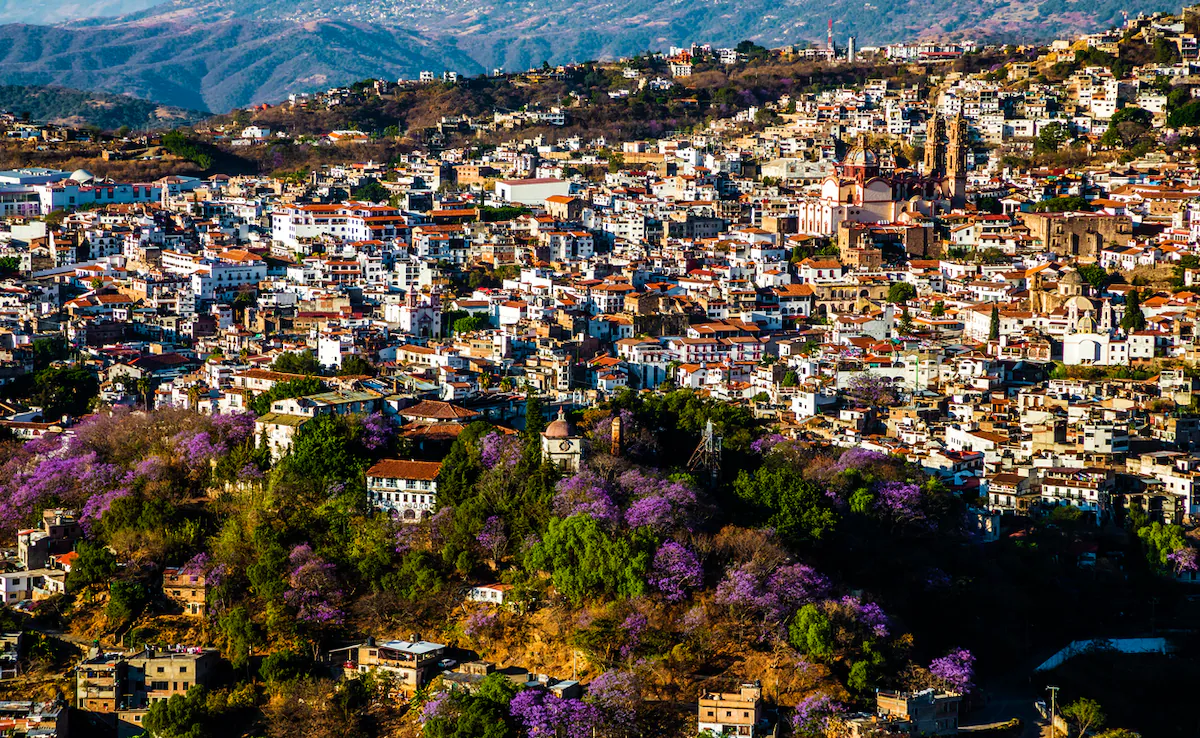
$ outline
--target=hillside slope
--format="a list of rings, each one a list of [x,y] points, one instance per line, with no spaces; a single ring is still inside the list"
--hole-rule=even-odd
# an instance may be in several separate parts
[[[825,39],[828,20],[833,19],[836,40],[842,45],[849,34],[857,37],[859,46],[944,37],[1043,40],[1107,27],[1122,22],[1121,12],[1179,10],[1170,0],[1092,0],[957,0],[947,3],[900,0],[612,0],[603,4],[579,0],[376,0],[370,3],[346,0],[171,0],[136,16],[144,20],[156,18],[250,18],[265,22],[288,20],[303,22],[325,18],[402,27],[430,38],[451,38],[480,65],[521,71],[548,61],[555,63],[622,56],[695,42],[731,45],[748,38],[769,47]]]
[[[194,123],[207,116],[203,112],[168,106],[129,96],[90,92],[55,86],[0,86],[0,109],[29,117],[35,121],[71,125],[89,125],[112,131],[123,126],[133,129],[163,128]]]
[[[729,46],[747,38],[769,47],[824,40],[830,17],[839,46],[852,34],[860,45],[954,37],[981,40],[1044,40],[1103,28],[1121,22],[1121,13],[1178,9],[1168,0],[958,0],[947,4],[910,0],[616,0],[599,4],[577,0],[263,0],[168,0],[118,18],[85,18],[57,27],[12,24],[0,27],[0,82],[15,84],[55,84],[125,93],[183,107],[219,111],[368,77],[414,76],[422,70],[476,73],[498,66],[516,72],[543,64],[620,57],[699,41]],[[109,0],[109,8],[144,0]]]
[[[463,54],[398,29],[340,22],[271,22],[237,19],[205,23],[130,22],[64,28],[18,24],[0,25],[0,82],[11,84],[51,84],[130,95],[184,108],[220,111],[258,101],[277,101],[294,91],[304,91],[371,76],[395,78],[428,69],[457,68],[469,73],[482,69]]]

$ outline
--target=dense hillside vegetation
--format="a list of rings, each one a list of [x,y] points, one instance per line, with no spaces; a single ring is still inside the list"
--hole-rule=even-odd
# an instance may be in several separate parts
[[[194,123],[206,117],[202,112],[166,106],[125,95],[95,93],[55,86],[0,86],[0,109],[34,121],[80,126],[93,126],[108,130],[126,127],[132,129],[162,128]]]

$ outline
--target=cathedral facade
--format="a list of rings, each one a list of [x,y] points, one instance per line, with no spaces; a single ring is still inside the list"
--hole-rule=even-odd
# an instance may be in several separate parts
[[[890,223],[905,222],[907,213],[930,216],[966,205],[966,175],[968,154],[970,150],[969,129],[961,115],[948,122],[936,113],[928,122],[923,171],[901,170],[882,171],[879,155],[861,138],[839,163],[834,165],[822,184],[820,194],[799,203],[797,212],[799,232],[813,235],[834,236],[842,222],[865,223]]]

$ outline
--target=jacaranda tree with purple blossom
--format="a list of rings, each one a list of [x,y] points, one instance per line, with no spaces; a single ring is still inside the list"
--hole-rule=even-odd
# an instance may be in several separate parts
[[[941,687],[960,694],[968,694],[974,689],[974,669],[975,657],[969,650],[961,648],[954,648],[947,655],[933,660],[930,665],[930,673]]]
[[[585,468],[558,482],[554,502],[554,513],[560,518],[565,519],[575,515],[585,515],[612,528],[619,522],[619,511],[612,498],[611,492],[604,480],[592,471]]]
[[[290,571],[288,575],[288,588],[284,594],[284,600],[295,609],[298,620],[316,627],[339,625],[345,621],[345,614],[341,608],[344,592],[335,566],[316,555],[309,544],[299,544],[293,548],[289,556]]]
[[[631,731],[639,717],[640,709],[642,705],[641,684],[639,679],[632,671],[611,670],[599,674],[587,687],[587,694],[584,699],[598,709],[606,728]]]
[[[601,711],[594,705],[579,699],[561,698],[539,687],[524,690],[516,695],[510,703],[511,714],[524,726],[529,738],[594,738],[594,734],[603,724]]]
[[[751,562],[728,569],[716,590],[714,601],[731,607],[735,613],[757,617],[768,623],[781,623],[789,617],[802,605],[822,599],[828,592],[830,586],[828,579],[807,565],[798,563],[771,568]]]
[[[811,694],[804,697],[794,708],[791,721],[793,732],[796,736],[803,736],[807,738],[821,738],[826,735],[831,719],[839,713],[844,711],[844,706],[827,695],[819,694]]]
[[[655,555],[649,583],[663,594],[668,601],[676,602],[685,598],[690,591],[699,587],[703,582],[703,568],[695,552],[684,545],[669,539],[661,545]]]

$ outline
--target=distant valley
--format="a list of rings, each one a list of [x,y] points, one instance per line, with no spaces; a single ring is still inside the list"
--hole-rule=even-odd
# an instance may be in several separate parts
[[[133,95],[181,107],[221,111],[254,103],[279,101],[290,92],[311,90],[373,76],[393,78],[446,69],[472,74],[498,67],[516,71],[539,65],[629,55],[695,41],[731,45],[748,38],[769,47],[824,39],[828,19],[833,17],[838,42],[854,34],[860,46],[918,39],[964,37],[982,40],[1040,40],[1119,24],[1121,11],[1177,10],[1177,3],[1149,0],[1120,3],[1110,0],[960,0],[934,3],[911,0],[616,0],[601,4],[576,0],[373,0],[101,0],[93,6],[73,0],[47,0],[47,21],[72,20],[64,26],[13,24],[0,26],[0,82],[11,84],[57,84]],[[31,19],[27,0],[0,0],[1,18]],[[108,12],[128,12],[116,18],[95,17]]]

